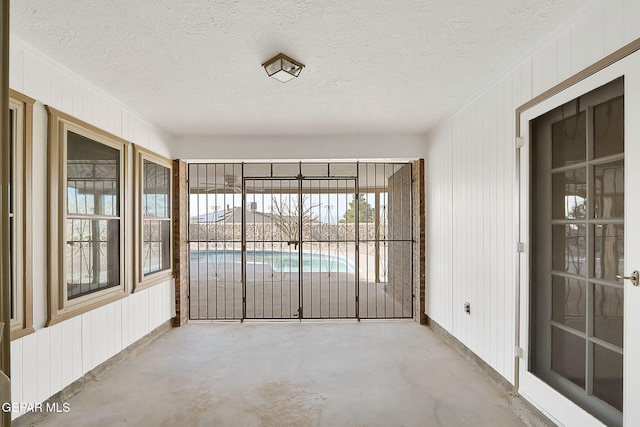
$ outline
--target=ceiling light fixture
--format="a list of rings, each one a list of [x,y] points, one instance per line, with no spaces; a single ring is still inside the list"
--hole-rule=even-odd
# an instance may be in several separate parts
[[[262,65],[269,76],[281,82],[286,82],[298,76],[304,67],[304,65],[281,53],[280,53],[263,64]]]

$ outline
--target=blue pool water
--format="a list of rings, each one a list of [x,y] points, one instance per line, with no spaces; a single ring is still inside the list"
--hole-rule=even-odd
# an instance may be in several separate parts
[[[299,254],[295,252],[253,251],[247,251],[247,263],[262,264],[268,264],[272,270],[276,272],[288,273],[300,271],[300,265]],[[343,257],[325,254],[302,253],[302,272],[330,272],[351,273],[355,272],[355,265]],[[200,262],[207,261],[214,264],[226,262],[227,263],[242,263],[241,251],[230,250],[226,251],[212,250],[214,251],[191,251],[190,258],[192,262]]]

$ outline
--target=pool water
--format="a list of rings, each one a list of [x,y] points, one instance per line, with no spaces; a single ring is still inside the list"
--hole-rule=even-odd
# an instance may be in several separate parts
[[[276,272],[288,273],[300,271],[300,265],[299,254],[295,252],[255,251],[247,251],[247,263],[260,264],[264,264],[269,265],[272,270]],[[326,272],[355,273],[355,265],[343,257],[328,254],[310,253],[302,253],[302,272]],[[191,251],[190,257],[191,261],[201,262],[206,261],[215,264],[224,262],[229,263],[242,263],[241,251],[230,250],[228,251],[214,251]]]

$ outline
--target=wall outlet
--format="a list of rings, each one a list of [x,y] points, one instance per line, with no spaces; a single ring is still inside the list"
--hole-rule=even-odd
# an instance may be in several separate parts
[[[465,302],[464,307],[465,314],[466,313],[470,315],[470,304],[469,302]]]

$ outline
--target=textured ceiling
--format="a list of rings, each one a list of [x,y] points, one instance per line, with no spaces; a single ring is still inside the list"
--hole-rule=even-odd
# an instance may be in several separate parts
[[[82,0],[12,0],[11,33],[89,80],[140,113],[146,119],[175,135],[310,135],[422,133],[452,113],[453,109],[486,85],[580,8],[585,0],[280,0]],[[284,84],[267,77],[260,64],[281,51],[307,65],[299,78]]]

